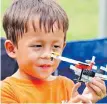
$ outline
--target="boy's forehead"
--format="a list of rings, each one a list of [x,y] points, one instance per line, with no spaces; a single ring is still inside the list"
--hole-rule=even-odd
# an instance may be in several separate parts
[[[35,18],[34,23],[33,25],[32,21],[29,21],[27,25],[28,25],[28,30],[25,34],[24,32],[24,37],[26,38],[30,38],[28,39],[32,38],[32,40],[33,40],[37,39],[36,40],[40,39],[41,40],[45,38],[47,40],[47,37],[49,37],[54,38],[52,40],[56,39],[54,40],[60,41],[58,40],[63,41],[65,36],[65,35],[63,31],[63,29],[58,29],[58,27],[56,21],[53,25],[53,33],[52,31],[48,32],[45,31],[43,26],[40,30],[39,23],[39,19],[37,18]],[[36,29],[36,31],[34,31],[34,30],[34,25]],[[48,38],[50,40],[52,39]]]
[[[33,30],[37,32],[42,32],[40,31],[45,32],[46,32],[45,29],[48,30],[49,26],[48,28],[48,22],[46,22],[45,26],[42,22],[42,25],[40,21],[40,16],[35,16],[35,17],[30,19],[27,23],[27,31],[32,31]],[[56,21],[52,24],[52,28],[51,31],[55,32],[59,31],[63,31],[63,27],[61,23],[57,24],[59,23]],[[59,30],[58,25],[60,25],[60,29]],[[41,26],[40,27],[40,25],[41,25]]]
[[[36,31],[36,33],[33,29],[29,29],[31,30],[23,34],[25,35],[22,36],[26,37],[31,38],[29,37],[34,37],[40,39],[50,37],[54,39],[56,38],[57,39],[63,39],[65,35],[63,31],[61,30],[56,29],[54,32],[51,32],[51,31],[47,33],[45,31],[39,30],[41,31]]]
[[[58,31],[46,33],[42,31],[36,31],[38,32],[33,31],[29,31],[23,35],[22,39],[20,40],[22,40],[26,43],[27,41],[27,44],[38,42],[49,43],[49,44],[54,43],[58,43],[63,44],[64,40],[64,35],[63,31],[60,30]]]

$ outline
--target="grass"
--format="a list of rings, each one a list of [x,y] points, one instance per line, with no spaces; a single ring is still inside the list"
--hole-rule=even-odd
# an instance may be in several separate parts
[[[84,40],[96,38],[98,33],[98,0],[57,0],[59,3],[63,8],[66,12],[68,16],[69,20],[69,29],[67,33],[67,40],[81,40],[86,39]],[[11,0],[2,0],[2,16],[4,12],[11,2]],[[3,28],[2,31],[2,36],[5,36],[3,32]]]

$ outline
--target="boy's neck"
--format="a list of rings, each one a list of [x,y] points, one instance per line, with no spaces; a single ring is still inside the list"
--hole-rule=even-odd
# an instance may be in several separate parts
[[[58,77],[56,76],[50,75],[48,78],[44,79],[39,79],[34,77],[28,76],[27,76],[19,71],[19,70],[18,68],[17,72],[12,75],[12,77],[13,77],[24,80],[36,80],[47,81],[51,81],[56,79]]]

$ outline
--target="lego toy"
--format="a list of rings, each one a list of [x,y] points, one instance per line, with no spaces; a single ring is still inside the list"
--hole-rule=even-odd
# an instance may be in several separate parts
[[[93,65],[95,64],[95,56],[92,57],[92,60],[88,60],[88,63],[86,63],[79,61],[71,59],[61,56],[59,56],[61,55],[55,52],[52,52],[51,57],[51,61],[55,59],[58,59],[72,64],[71,66],[70,64],[70,69],[74,70],[75,74],[80,77],[77,79],[76,80],[80,82],[87,82],[91,81],[93,77],[99,77],[104,80],[107,80],[107,75],[102,75],[104,74],[98,73],[97,69],[98,70],[97,66]],[[106,67],[101,66],[99,70],[101,70],[107,72],[107,64]]]

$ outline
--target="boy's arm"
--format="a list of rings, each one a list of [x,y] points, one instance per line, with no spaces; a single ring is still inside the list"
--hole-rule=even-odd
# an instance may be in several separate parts
[[[6,85],[7,86],[2,86],[2,81],[1,83],[1,103],[18,103],[16,99],[12,89],[10,87]]]

